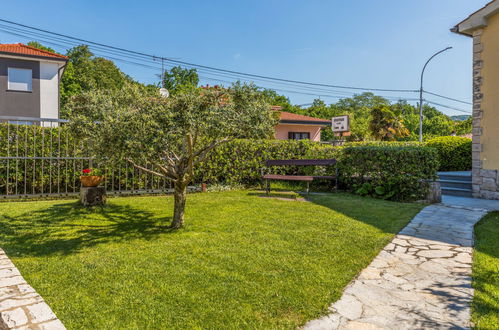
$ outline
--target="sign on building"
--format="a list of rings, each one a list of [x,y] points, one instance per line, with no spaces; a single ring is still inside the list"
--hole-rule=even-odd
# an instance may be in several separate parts
[[[346,132],[350,131],[349,120],[349,116],[347,115],[342,115],[344,116],[333,117],[332,120],[332,128],[333,132],[337,133]]]

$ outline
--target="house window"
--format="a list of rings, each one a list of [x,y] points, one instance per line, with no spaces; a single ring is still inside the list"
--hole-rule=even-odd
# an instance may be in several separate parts
[[[293,140],[301,140],[310,139],[310,133],[308,132],[288,132],[288,139]]]
[[[9,68],[8,69],[8,90],[15,91],[19,91],[32,92],[32,71],[33,70],[29,69]]]

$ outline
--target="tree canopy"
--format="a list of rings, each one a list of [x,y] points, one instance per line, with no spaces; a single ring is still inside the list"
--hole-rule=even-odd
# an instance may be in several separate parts
[[[391,141],[408,136],[409,132],[404,125],[400,115],[392,110],[388,105],[380,105],[375,107],[371,111],[371,120],[369,126],[370,131],[372,136],[377,140],[387,141]]]
[[[137,168],[154,175],[165,178],[173,182],[175,189],[175,203],[172,227],[177,228],[182,227],[187,185],[192,181],[195,167],[207,157],[211,151],[219,145],[238,137],[268,138],[272,135],[277,119],[274,112],[270,111],[270,106],[256,87],[251,85],[235,84],[229,88],[190,88],[169,98],[161,98],[158,93],[153,97],[145,94],[135,85],[126,83],[122,89],[106,92],[101,91],[85,92],[71,99],[69,105],[72,115],[70,126],[84,140],[91,141],[93,156],[103,162],[119,162],[125,160]]]
[[[289,105],[286,108],[287,111],[329,120],[334,116],[349,115],[350,119],[351,134],[347,139],[352,141],[380,139],[381,137],[374,134],[371,125],[373,118],[373,114],[379,114],[380,107],[393,113],[407,130],[408,134],[396,135],[395,139],[400,140],[417,140],[419,132],[419,110],[417,106],[409,104],[405,101],[400,101],[393,103],[383,97],[367,92],[348,98],[341,99],[335,103],[327,105],[323,100],[317,99],[307,108],[302,108]],[[454,130],[459,135],[471,133],[471,126],[469,121],[456,121],[433,107],[426,104],[423,107],[423,130],[425,139],[440,136],[450,135]],[[336,139],[330,129],[323,129],[321,135],[322,140],[326,141]],[[382,111],[385,115],[389,112]],[[378,109],[374,113],[373,109]]]
[[[409,134],[396,137],[403,140],[417,140],[419,131],[419,111],[417,107],[404,101],[392,103],[387,99],[372,93],[364,93],[341,99],[335,103],[327,105],[323,100],[317,99],[308,107],[301,107],[292,104],[288,98],[271,89],[263,88],[257,89],[268,104],[281,106],[284,111],[330,120],[333,116],[350,115],[351,135],[346,139],[353,140],[365,140],[376,139],[370,126],[372,122],[372,110],[378,107],[387,107],[402,120]],[[68,116],[68,109],[67,104],[72,96],[91,91],[116,91],[121,89],[127,84],[134,84],[146,94],[151,95],[157,95],[158,85],[146,85],[136,82],[120,70],[112,61],[94,55],[86,45],[81,45],[68,50],[66,54],[70,58],[62,78],[60,90],[61,98],[61,114],[63,118]],[[469,116],[459,116],[452,118],[439,111],[435,108],[425,104],[423,108],[424,119],[423,124],[424,138],[449,135],[455,132],[458,136],[471,133],[471,120]],[[197,87],[200,81],[196,70],[176,66],[164,72],[162,82],[172,95]],[[331,129],[322,129],[322,140],[328,141],[335,139]],[[30,46],[54,52],[52,48],[43,45],[36,41],[28,42]]]
[[[199,77],[197,73],[196,69],[186,69],[179,66],[175,66],[168,71],[168,70],[163,73],[163,84],[164,88],[168,89],[171,94],[175,94],[181,91],[186,88],[197,87],[199,83]]]

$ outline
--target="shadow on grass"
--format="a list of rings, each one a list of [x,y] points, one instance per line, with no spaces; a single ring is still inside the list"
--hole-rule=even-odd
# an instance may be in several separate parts
[[[405,203],[392,202],[374,198],[357,196],[343,192],[331,192],[311,191],[309,195],[303,192],[299,194],[308,201],[321,206],[326,207],[334,211],[356,220],[377,228],[386,233],[397,234],[421,209],[420,205]]]
[[[23,213],[17,216],[0,215],[0,228],[2,247],[9,254],[16,256],[41,256],[59,254],[72,254],[84,248],[108,242],[116,242],[139,238],[144,239],[152,239],[160,234],[173,231],[169,227],[170,217],[156,217],[150,212],[127,205],[121,205],[109,204],[103,207],[86,208],[77,203],[63,203],[30,212]]]
[[[269,195],[264,191],[254,191],[256,192],[251,192],[247,194],[250,196],[255,196],[265,198],[276,198],[283,199],[296,200],[299,198],[301,198],[300,194],[297,193],[292,191],[271,191]]]

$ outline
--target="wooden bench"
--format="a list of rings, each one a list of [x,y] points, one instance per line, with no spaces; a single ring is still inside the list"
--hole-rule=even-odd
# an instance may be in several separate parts
[[[336,167],[334,176],[315,176],[293,175],[264,174],[263,178],[266,184],[266,193],[269,194],[270,192],[270,180],[293,181],[301,181],[307,183],[307,195],[309,192],[310,186],[310,182],[317,180],[335,180],[335,188],[337,191],[338,185],[338,170]],[[336,164],[336,159],[305,159],[303,160],[266,160],[266,167],[279,166],[331,166]]]

